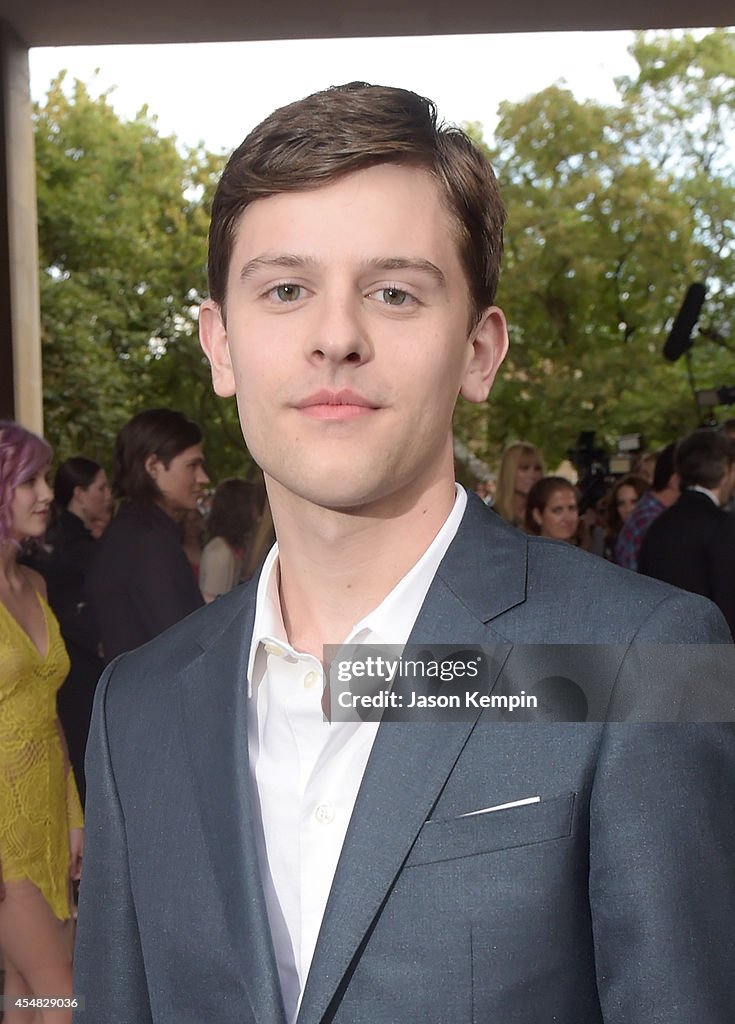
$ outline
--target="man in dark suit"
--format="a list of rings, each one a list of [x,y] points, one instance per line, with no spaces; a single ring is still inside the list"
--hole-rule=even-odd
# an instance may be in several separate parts
[[[459,1024],[463,1021],[577,1024],[731,1024],[735,1003],[735,816],[732,682],[716,653],[729,637],[719,612],[706,601],[623,571],[565,545],[523,536],[453,483],[452,414],[457,395],[484,402],[508,344],[504,316],[494,304],[504,213],[491,168],[464,133],[437,125],[433,105],[412,93],[354,83],[275,111],[232,155],[215,196],[210,235],[210,294],[200,313],[200,334],[220,396],[236,395],[247,446],[264,471],[278,542],[256,578],[110,666],[98,690],[88,769],[87,851],[76,955],[76,993],[87,1002],[78,1024],[255,1024]],[[347,692],[324,680],[325,645],[335,642],[354,655],[409,645],[402,665],[459,664],[446,690],[396,675],[383,720],[333,713]],[[473,678],[460,710],[419,721],[407,710],[417,698],[460,698],[463,671]]]
[[[710,599],[720,608],[731,630],[735,635],[735,514],[724,509],[733,493],[733,442],[725,433],[704,429],[696,431],[681,441],[677,449],[676,466],[681,482],[681,495],[650,527],[643,541],[639,563],[640,572]]]

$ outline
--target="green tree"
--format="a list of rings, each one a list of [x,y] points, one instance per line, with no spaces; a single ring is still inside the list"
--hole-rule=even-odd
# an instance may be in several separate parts
[[[115,434],[128,417],[146,406],[169,405],[181,409],[203,425],[215,474],[247,471],[249,462],[238,436],[234,406],[214,401],[206,363],[196,341],[196,310],[206,291],[205,263],[209,200],[223,160],[201,148],[187,149],[158,133],[154,119],[144,107],[133,120],[125,121],[115,113],[107,93],[96,97],[78,80],[67,91],[63,72],[52,84],[44,104],[36,106],[34,114],[37,166],[46,429],[60,459],[82,451],[109,466]]]
[[[719,30],[697,39],[687,34],[638,34],[632,47],[638,74],[618,82],[620,101],[609,106],[576,100],[562,85],[554,85],[520,103],[503,103],[495,138],[486,146],[500,177],[509,214],[505,264],[498,301],[510,315],[512,350],[487,406],[460,405],[456,419],[458,437],[479,459],[493,463],[508,440],[522,436],[540,444],[552,464],[563,456],[581,430],[594,429],[610,447],[618,434],[641,431],[655,445],[692,428],[698,421],[685,363],[667,364],[660,355],[665,333],[690,281],[705,280],[710,294],[700,324],[715,340],[698,337],[690,361],[700,389],[733,382],[735,321],[735,180],[732,155],[735,132],[735,33]],[[146,107],[130,122],[117,117],[106,94],[95,97],[78,81],[67,91],[62,73],[35,111],[41,259],[44,366],[48,433],[62,457],[82,450],[108,464],[115,432],[139,408],[165,404],[180,408],[203,424],[214,474],[249,472],[233,403],[215,399],[196,339],[196,309],[204,293],[208,206],[223,158],[160,136]]]
[[[711,296],[701,322],[714,321],[726,337],[735,310],[733,224],[735,205],[732,146],[735,130],[735,34],[719,30],[704,38],[638,35],[631,51],[640,66],[636,78],[619,81],[620,103],[612,106],[578,101],[560,84],[518,103],[502,103],[495,139],[487,146],[500,180],[508,210],[505,262],[498,302],[509,314],[512,348],[486,409],[460,408],[457,432],[479,456],[491,462],[513,436],[537,442],[552,463],[563,456],[581,430],[594,430],[609,447],[620,433],[643,432],[652,444],[662,443],[696,426],[698,419],[684,360],[672,366],[660,356],[667,326],[691,281],[706,280]],[[700,389],[735,381],[735,362],[727,345],[698,337],[691,360]]]

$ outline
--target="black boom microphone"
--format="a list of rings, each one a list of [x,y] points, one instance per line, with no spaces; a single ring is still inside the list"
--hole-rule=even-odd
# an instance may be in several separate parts
[[[704,284],[696,282],[689,286],[683,302],[664,345],[663,352],[664,357],[672,362],[676,360],[690,349],[693,343],[692,332],[697,322],[706,294],[706,289]]]

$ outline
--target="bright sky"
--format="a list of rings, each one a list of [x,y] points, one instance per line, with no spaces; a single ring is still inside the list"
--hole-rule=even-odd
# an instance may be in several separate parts
[[[30,51],[32,98],[43,100],[50,81],[61,69],[89,84],[97,68],[101,69],[95,92],[115,86],[112,102],[119,114],[131,118],[144,103],[158,118],[159,130],[191,145],[201,141],[212,151],[232,150],[252,128],[275,108],[326,86],[357,80],[409,88],[435,100],[445,121],[480,121],[488,137],[494,129],[498,104],[504,99],[518,100],[562,79],[579,99],[592,98],[605,102],[615,101],[614,77],[636,70],[626,49],[634,37],[630,31],[366,39],[312,40],[207,44],[44,48]]]

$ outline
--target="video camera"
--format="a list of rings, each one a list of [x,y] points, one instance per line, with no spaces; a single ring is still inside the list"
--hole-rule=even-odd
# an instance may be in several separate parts
[[[580,515],[592,507],[606,494],[613,479],[631,472],[635,457],[644,447],[642,434],[627,434],[618,438],[616,452],[610,456],[602,447],[595,446],[596,431],[584,431],[579,434],[576,446],[566,452],[579,474],[578,486],[580,491]]]

